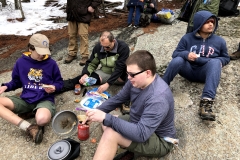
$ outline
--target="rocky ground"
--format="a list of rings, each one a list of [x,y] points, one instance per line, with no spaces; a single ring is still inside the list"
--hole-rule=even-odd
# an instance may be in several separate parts
[[[204,85],[199,83],[192,83],[179,76],[175,77],[170,86],[173,92],[175,103],[175,123],[177,130],[177,137],[180,142],[178,147],[168,156],[160,159],[191,160],[216,160],[223,159],[240,160],[239,153],[240,149],[237,138],[240,137],[240,131],[239,92],[240,88],[238,83],[239,77],[239,59],[231,62],[222,69],[221,81],[218,88],[214,110],[217,116],[215,122],[202,121],[198,116],[197,111],[202,90]],[[140,28],[136,30],[129,28],[119,28],[112,31],[117,38],[124,40],[128,43],[132,53],[136,50],[143,49],[150,51],[155,56],[159,74],[163,74],[171,58],[172,53],[180,39],[186,31],[187,23],[177,21],[172,25],[164,25],[154,24],[144,29]],[[29,160],[43,160],[47,159],[47,153],[48,149],[53,143],[66,137],[59,136],[53,131],[51,123],[46,126],[43,142],[39,145],[26,141],[26,137],[25,133],[16,127],[1,119],[0,120],[1,128],[0,132],[1,136],[0,142],[1,144],[0,151],[1,159],[6,160],[14,159]],[[237,17],[220,17],[219,28],[217,34],[222,36],[226,41],[230,53],[235,52],[240,41],[240,32],[239,28],[240,16]],[[67,52],[67,40],[63,38],[55,43],[53,47],[53,57],[57,62],[61,71],[63,78],[66,79],[74,77],[80,73],[82,68],[78,64],[80,57],[69,64],[63,64],[63,59]],[[86,141],[79,141],[76,133],[69,137],[81,143],[81,153],[77,160],[90,160],[93,156],[102,133],[99,123],[95,123],[90,125],[90,138]],[[74,95],[73,90],[56,96],[56,101],[57,111],[70,110],[78,115],[84,113],[80,111],[76,111],[75,108],[78,104],[73,101],[76,99],[81,99],[81,96]],[[11,55],[6,58],[1,57],[0,61],[1,65],[0,69],[5,72],[0,74],[0,83],[9,81],[11,77],[11,67],[11,63],[15,62],[14,56]],[[98,34],[90,34],[90,50],[98,40]],[[121,86],[111,86],[108,91],[112,95],[117,93]],[[3,93],[1,96],[16,94],[21,92],[21,89],[7,93]],[[151,158],[144,157],[140,157],[136,160],[146,160]],[[112,114],[122,114],[118,111],[113,111]],[[96,143],[91,142],[92,137],[96,139]],[[34,118],[29,120],[34,123]],[[10,68],[2,69],[6,66]],[[157,160],[156,157],[151,160]]]

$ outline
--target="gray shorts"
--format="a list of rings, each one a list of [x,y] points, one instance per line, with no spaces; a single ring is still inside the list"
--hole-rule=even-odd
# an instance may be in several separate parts
[[[136,155],[152,157],[162,157],[169,153],[173,148],[173,144],[171,143],[166,142],[164,139],[159,137],[154,133],[154,134],[150,136],[150,138],[146,141],[142,143],[136,142],[132,142],[129,147],[125,148],[128,150],[135,153]],[[129,121],[130,117],[129,115],[120,115],[118,117],[124,120]]]
[[[50,101],[42,101],[38,103],[32,104],[30,104],[25,101],[19,97],[17,96],[7,96],[13,103],[14,104],[14,108],[13,112],[17,114],[29,112],[37,112],[35,111],[39,108],[46,108],[50,111],[52,116],[54,116],[56,111],[55,108],[55,104]]]
[[[96,73],[100,76],[98,77],[101,77],[102,81],[101,83],[103,84],[106,83],[109,78],[110,78],[111,74],[104,73],[102,70],[96,70],[95,73]],[[119,85],[124,84],[124,82],[120,82],[117,80],[113,83]]]

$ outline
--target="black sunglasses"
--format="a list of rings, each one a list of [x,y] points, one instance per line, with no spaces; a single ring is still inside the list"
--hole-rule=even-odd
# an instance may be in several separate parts
[[[137,75],[146,71],[147,70],[142,70],[142,71],[135,73],[126,72],[129,76],[133,78]]]
[[[110,46],[102,46],[103,48],[110,49]]]

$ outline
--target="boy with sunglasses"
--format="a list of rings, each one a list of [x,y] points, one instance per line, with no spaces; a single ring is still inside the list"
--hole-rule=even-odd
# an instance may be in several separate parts
[[[89,59],[87,60],[86,64],[83,69],[81,75],[78,76],[72,79],[66,80],[64,80],[64,86],[61,91],[62,92],[73,90],[75,86],[75,84],[79,84],[83,85],[84,83],[86,78],[91,77],[95,78],[97,81],[96,80],[96,85],[100,85],[97,91],[101,93],[105,91],[109,88],[110,85],[115,84],[124,84],[127,77],[126,72],[126,67],[125,62],[129,55],[130,49],[129,51],[129,46],[123,41],[115,39],[112,33],[107,31],[105,31],[101,33],[100,38],[100,42],[96,44]],[[100,70],[98,67],[101,66]]]
[[[50,57],[49,42],[48,38],[44,35],[40,34],[33,34],[30,39],[28,46],[29,52],[25,52],[17,61],[13,69],[12,74],[12,80],[7,83],[3,83],[0,88],[0,94],[20,88],[22,88],[22,92],[20,96],[12,96],[0,97],[0,117],[17,126],[21,129],[27,132],[27,133],[33,140],[37,144],[41,143],[43,138],[43,126],[49,123],[52,117],[55,113],[54,92],[61,90],[63,84],[63,80],[61,76],[60,71],[56,62]],[[35,115],[36,124],[32,124],[25,120],[26,119],[34,117]]]
[[[174,139],[176,131],[174,124],[174,102],[172,93],[168,85],[156,73],[156,66],[154,58],[148,51],[142,50],[138,50],[129,56],[126,62],[127,68],[128,80],[122,89],[119,93],[105,102],[96,109],[91,109],[86,112],[89,122],[99,122],[103,124],[103,134],[100,141],[93,159],[96,160],[112,160],[114,157],[119,146],[128,150],[122,154],[116,156],[115,159],[123,159],[130,156],[132,160],[135,156],[162,157],[169,153],[172,149],[174,144],[178,143],[178,140]],[[132,103],[129,115],[121,115],[119,116],[108,114],[124,102],[129,100]]]
[[[168,66],[164,75],[163,78],[168,85],[178,73],[183,77],[193,82],[200,82],[205,83],[200,102],[200,105],[198,114],[202,120],[206,120],[215,121],[215,115],[212,110],[212,106],[213,106],[217,88],[221,77],[221,71],[222,67],[228,64],[230,60],[227,49],[225,40],[222,38],[214,34],[217,29],[218,25],[218,21],[217,17],[208,11],[198,11],[194,16],[194,31],[183,36],[174,52],[173,51],[172,60]]]

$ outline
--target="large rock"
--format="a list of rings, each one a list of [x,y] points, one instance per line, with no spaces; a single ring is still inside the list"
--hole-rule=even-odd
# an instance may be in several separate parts
[[[190,82],[179,76],[175,77],[170,86],[173,92],[175,103],[175,123],[177,130],[177,137],[180,141],[179,146],[168,156],[160,159],[190,160],[199,159],[199,160],[206,159],[216,160],[221,159],[240,159],[239,152],[240,148],[237,137],[240,137],[239,88],[239,60],[229,62],[227,66],[222,69],[221,81],[218,88],[214,110],[216,114],[216,121],[212,122],[207,122],[200,120],[197,111],[201,94],[204,84]],[[126,41],[129,45],[132,51],[143,49],[150,51],[154,55],[160,76],[164,73],[166,67],[171,59],[171,55],[180,39],[185,34],[187,23],[180,22],[173,25],[162,25],[153,33],[145,34],[141,28],[137,30],[128,29],[121,29],[113,31],[115,36]],[[25,160],[42,160],[47,159],[47,150],[56,141],[67,137],[60,137],[54,133],[50,124],[45,127],[45,132],[43,141],[39,146],[31,142],[26,142],[25,138],[26,136],[24,132],[4,120],[0,119],[1,131],[0,129],[1,139],[0,138],[1,147],[0,152],[2,160],[18,159]],[[240,32],[239,27],[240,17],[231,17],[221,18],[217,34],[221,35],[226,41],[230,53],[234,52],[237,48],[240,41]],[[63,59],[67,52],[67,40],[55,45],[53,57],[57,61],[64,79],[72,78],[80,74],[82,67],[78,65],[79,57],[70,64],[64,64]],[[90,127],[90,136],[89,140],[80,142],[81,146],[81,154],[78,160],[88,160],[92,159],[102,133],[100,124],[94,122]],[[73,91],[69,91],[56,96],[56,101],[57,111],[70,110],[78,114],[84,114],[83,112],[74,110],[78,104],[73,101],[76,99],[80,99],[81,95],[74,95]],[[11,77],[11,72],[7,72],[0,74],[0,83],[9,81]],[[98,35],[90,35],[90,51],[98,40]],[[108,91],[114,96],[121,88],[121,86],[111,86]],[[21,89],[7,93],[3,93],[2,96],[10,95],[21,92]],[[96,138],[97,143],[90,143],[91,138]],[[77,140],[77,134],[73,134],[70,138]],[[113,114],[121,114],[119,110],[111,112]],[[150,158],[141,157],[137,160],[145,160]],[[31,122],[35,122],[32,118]],[[159,158],[152,158],[155,160]]]

